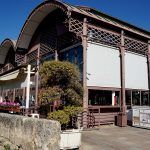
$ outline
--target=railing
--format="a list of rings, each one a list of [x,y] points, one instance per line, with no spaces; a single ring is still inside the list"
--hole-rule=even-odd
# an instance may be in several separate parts
[[[106,124],[114,124],[115,122],[115,118],[120,110],[120,107],[118,106],[89,106],[88,109],[88,127],[101,126],[99,125]]]
[[[93,42],[99,43],[115,47],[120,47],[121,45],[121,38],[120,33],[117,33],[113,31],[111,31],[105,28],[106,29],[99,27],[101,26],[96,26],[93,24],[87,23],[87,27],[88,37],[87,35],[88,41]],[[148,52],[148,43],[146,42],[141,41],[143,40],[139,40],[126,36],[125,37],[125,47],[126,51],[131,51],[131,52],[143,55],[146,55]],[[83,34],[83,22],[74,18],[70,18],[69,21],[69,31],[74,33],[78,36],[82,36]]]
[[[29,63],[36,62],[37,58],[38,50],[37,49],[27,54],[27,63]]]
[[[118,106],[90,106],[92,105],[89,106],[87,111],[85,111],[77,116],[76,115],[73,119],[72,117],[72,126],[74,126],[78,124],[79,123],[81,128],[85,123],[87,126],[87,128],[92,128],[102,125],[112,124],[116,124],[116,119],[117,115],[120,111],[120,107]],[[83,118],[85,114],[86,116],[87,114],[87,121],[85,122]]]
[[[9,63],[10,64],[7,64],[3,67],[0,69],[0,74],[4,73],[14,68],[14,66],[13,65]]]
[[[112,46],[119,47],[121,43],[120,36],[120,34],[118,34],[112,31],[109,31],[105,29],[91,25],[88,25],[88,40],[94,42],[100,43]]]
[[[136,39],[130,38],[126,36],[125,37],[125,47],[126,51],[129,51],[142,54],[142,55],[146,55],[148,52],[148,44],[140,41]]]

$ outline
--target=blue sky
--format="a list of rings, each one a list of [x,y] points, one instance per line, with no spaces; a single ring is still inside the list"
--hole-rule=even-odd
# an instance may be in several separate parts
[[[64,3],[65,2],[76,5],[81,5],[93,7],[99,10],[112,16],[113,16],[137,26],[150,31],[150,8],[149,10],[150,4],[150,0],[64,0]],[[6,38],[17,39],[23,25],[26,19],[32,10],[39,4],[45,0],[0,0],[0,43]]]

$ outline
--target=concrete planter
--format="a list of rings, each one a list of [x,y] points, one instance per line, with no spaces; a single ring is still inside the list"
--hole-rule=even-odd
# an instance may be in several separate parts
[[[74,130],[70,130],[62,131],[61,136],[60,145],[60,149],[72,149],[79,148],[81,145],[81,130],[77,129],[72,129]]]

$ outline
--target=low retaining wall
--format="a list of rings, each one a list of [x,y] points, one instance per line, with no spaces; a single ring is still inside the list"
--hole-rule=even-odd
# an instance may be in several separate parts
[[[8,114],[0,113],[0,144],[4,146],[4,144],[8,146],[10,145],[11,150],[12,150],[16,149],[13,147],[17,147],[21,150],[59,150],[60,132],[60,125],[57,121],[53,121],[44,119],[37,119],[26,117],[16,115],[12,115]]]

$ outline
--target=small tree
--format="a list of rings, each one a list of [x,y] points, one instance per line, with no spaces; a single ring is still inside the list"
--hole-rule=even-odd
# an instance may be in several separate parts
[[[53,61],[47,61],[42,65],[40,69],[41,83],[43,88],[46,89],[49,87],[53,88],[58,87],[56,88],[63,92],[59,92],[61,100],[66,104],[64,105],[72,105],[81,106],[82,102],[82,95],[83,89],[82,91],[82,86],[80,83],[80,76],[79,69],[73,64],[69,62]],[[43,99],[41,96],[38,98]],[[49,91],[48,93],[50,93]]]
[[[60,100],[60,98],[63,92],[62,89],[61,89],[57,87],[45,87],[47,88],[43,88],[40,90],[38,96],[39,94],[38,98],[39,97],[41,105],[45,105],[55,101],[58,100]]]
[[[63,61],[65,62],[57,61],[47,61],[41,66],[40,71],[42,89],[39,93],[39,99],[41,100],[41,104],[45,104],[53,101],[58,99],[59,98],[63,101],[62,106],[59,110],[48,114],[48,119],[53,119],[59,121],[63,126],[67,124],[71,120],[67,118],[69,118],[75,115],[76,115],[82,111],[82,107],[80,107],[82,104],[82,95],[83,91],[82,86],[80,82],[80,73],[78,67],[73,64],[69,62]]]

